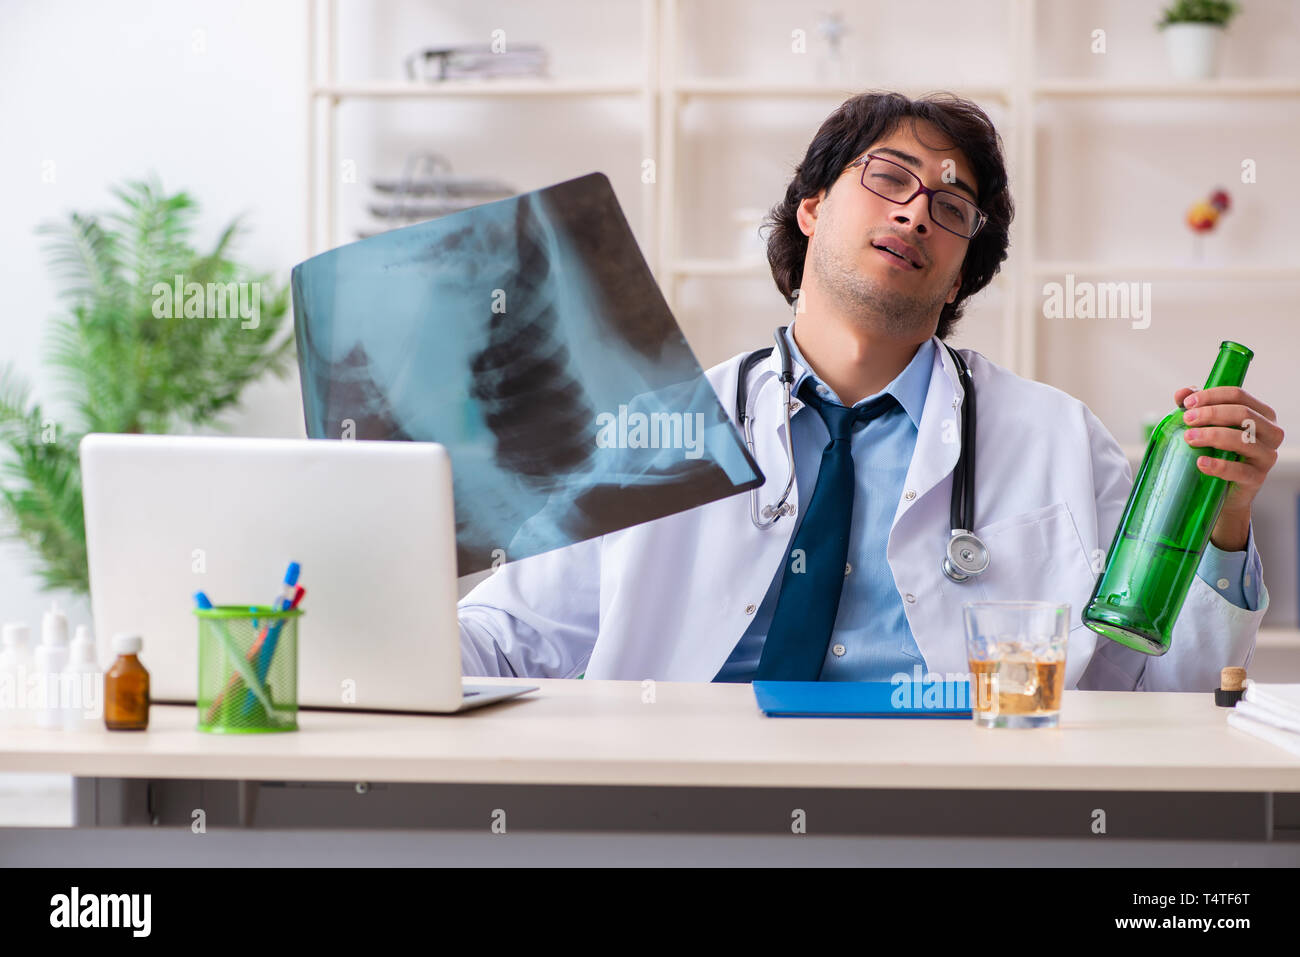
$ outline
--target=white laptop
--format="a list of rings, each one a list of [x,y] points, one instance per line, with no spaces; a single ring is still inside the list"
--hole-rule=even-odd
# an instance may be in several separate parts
[[[90,434],[80,444],[92,611],[100,659],[107,662],[113,633],[138,632],[143,638],[141,660],[151,674],[151,698],[158,702],[195,703],[197,687],[197,626],[195,593],[203,590],[214,605],[270,605],[279,596],[288,563],[298,561],[304,594],[298,626],[299,707],[441,713],[461,711],[535,690],[536,686],[477,686],[463,683],[457,617],[457,574],[451,462],[443,446],[434,443],[181,436]]]

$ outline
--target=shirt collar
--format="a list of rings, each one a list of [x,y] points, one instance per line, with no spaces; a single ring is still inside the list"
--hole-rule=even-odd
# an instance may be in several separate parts
[[[922,414],[930,382],[934,358],[934,341],[932,337],[921,344],[915,355],[902,372],[882,391],[859,401],[855,406],[860,406],[886,392],[892,394],[919,430]],[[797,379],[792,389],[792,394],[796,394],[805,377],[811,376],[816,384],[827,389],[828,397],[841,404],[842,400],[814,373],[794,342],[793,322],[785,334],[793,359],[805,370]]]

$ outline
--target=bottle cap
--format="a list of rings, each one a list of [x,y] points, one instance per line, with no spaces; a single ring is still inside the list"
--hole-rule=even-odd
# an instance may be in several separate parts
[[[68,664],[69,670],[75,666],[97,665],[95,645],[92,634],[88,626],[84,625],[77,625],[75,637],[72,643]]]
[[[48,646],[66,646],[68,642],[68,624],[66,616],[58,607],[57,599],[52,602],[51,608],[44,613],[42,621],[42,644]]]
[[[1244,690],[1226,690],[1218,687],[1214,693],[1216,705],[1222,707],[1235,707],[1237,703],[1241,700],[1244,694]]]
[[[28,645],[30,638],[30,628],[26,623],[16,622],[10,622],[3,625],[3,643],[5,647],[14,647]]]
[[[114,635],[112,645],[114,653],[120,655],[127,655],[136,654],[141,650],[142,640],[139,635],[131,633],[118,633]]]

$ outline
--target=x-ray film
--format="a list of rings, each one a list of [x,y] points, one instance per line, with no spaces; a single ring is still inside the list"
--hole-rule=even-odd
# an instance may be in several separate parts
[[[759,486],[761,474],[691,351],[642,256],[605,175],[594,173],[556,185],[373,237],[320,254],[293,268],[292,293],[307,433],[311,438],[432,441],[447,447],[453,467],[459,571],[461,576],[685,510]]]

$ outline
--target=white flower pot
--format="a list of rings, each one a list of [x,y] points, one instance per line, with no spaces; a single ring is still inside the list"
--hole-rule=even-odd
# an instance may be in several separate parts
[[[1180,80],[1199,80],[1213,78],[1217,73],[1221,37],[1226,32],[1224,27],[1202,23],[1176,23],[1163,27],[1167,52],[1172,73]]]

